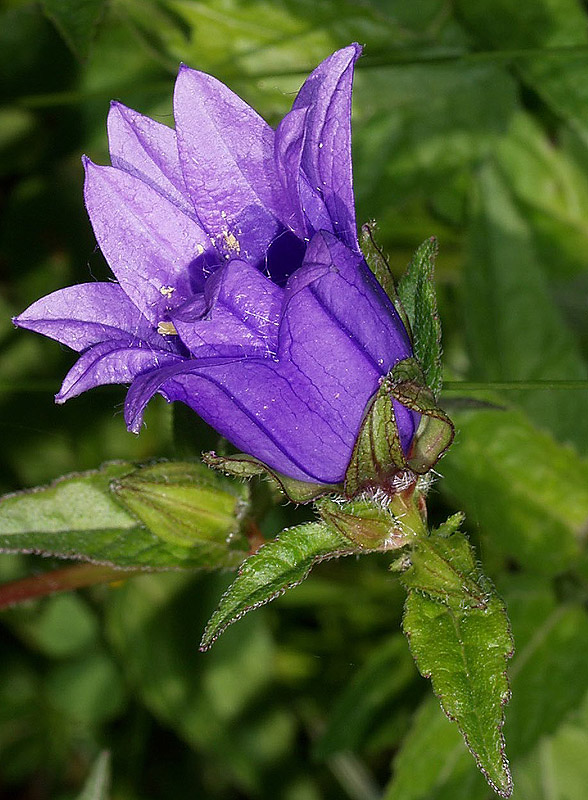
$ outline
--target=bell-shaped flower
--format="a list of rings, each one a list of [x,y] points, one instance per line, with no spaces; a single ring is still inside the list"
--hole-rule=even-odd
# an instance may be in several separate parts
[[[53,338],[81,353],[55,398],[60,403],[100,384],[131,383],[124,405],[128,430],[139,432],[145,407],[155,393],[186,404],[240,449],[285,475],[303,481],[331,484],[342,481],[368,404],[393,366],[412,355],[411,342],[397,311],[366,265],[358,244],[352,183],[350,118],[353,68],[361,49],[355,44],[332,54],[311,73],[277,131],[215,77],[181,66],[174,94],[175,130],[114,102],[110,110],[108,128],[112,166],[99,166],[86,159],[85,202],[99,245],[117,280],[70,286],[37,301],[14,320],[15,324]],[[393,400],[396,422],[403,451],[408,453],[420,414]]]

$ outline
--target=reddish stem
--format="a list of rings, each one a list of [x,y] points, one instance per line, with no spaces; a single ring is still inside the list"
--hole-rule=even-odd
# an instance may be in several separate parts
[[[13,581],[0,585],[0,610],[34,598],[102,583],[124,580],[127,576],[137,574],[138,570],[122,570],[107,566],[82,563]]]
[[[260,547],[265,543],[265,539],[256,522],[252,519],[249,519],[245,527],[245,534],[249,543],[249,555],[255,554]]]

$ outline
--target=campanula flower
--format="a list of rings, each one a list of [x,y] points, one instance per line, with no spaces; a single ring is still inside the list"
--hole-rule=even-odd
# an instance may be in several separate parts
[[[100,384],[131,383],[124,405],[128,430],[139,432],[145,407],[155,393],[187,404],[236,446],[283,474],[303,481],[335,483],[343,479],[367,404],[394,364],[412,355],[410,340],[394,306],[368,269],[358,244],[352,183],[350,114],[353,68],[361,49],[355,44],[332,54],[310,74],[277,130],[272,129],[254,110],[214,77],[181,65],[174,92],[175,130],[114,102],[108,118],[111,166],[100,166],[85,158],[85,202],[98,243],[117,280],[67,287],[37,301],[13,321],[18,325],[53,338],[81,353],[55,398],[60,403]],[[420,416],[393,400],[403,451],[408,452]]]

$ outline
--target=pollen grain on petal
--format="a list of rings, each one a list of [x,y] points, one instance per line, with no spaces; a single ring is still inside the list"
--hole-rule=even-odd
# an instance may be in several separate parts
[[[178,335],[175,327],[173,323],[168,321],[159,321],[157,328],[157,333],[164,336],[174,336]]]

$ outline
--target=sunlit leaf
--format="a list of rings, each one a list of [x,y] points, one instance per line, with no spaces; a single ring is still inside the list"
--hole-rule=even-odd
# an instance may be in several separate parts
[[[534,379],[585,379],[588,374],[577,345],[554,305],[544,274],[534,252],[534,244],[527,224],[516,208],[503,179],[494,167],[488,165],[479,172],[473,222],[469,234],[469,252],[464,278],[464,313],[471,364],[471,377],[479,380],[500,381]],[[521,404],[539,425],[550,428],[561,441],[575,443],[580,452],[588,452],[588,417],[585,413],[587,391],[553,393],[548,391],[509,392],[509,398]]]

